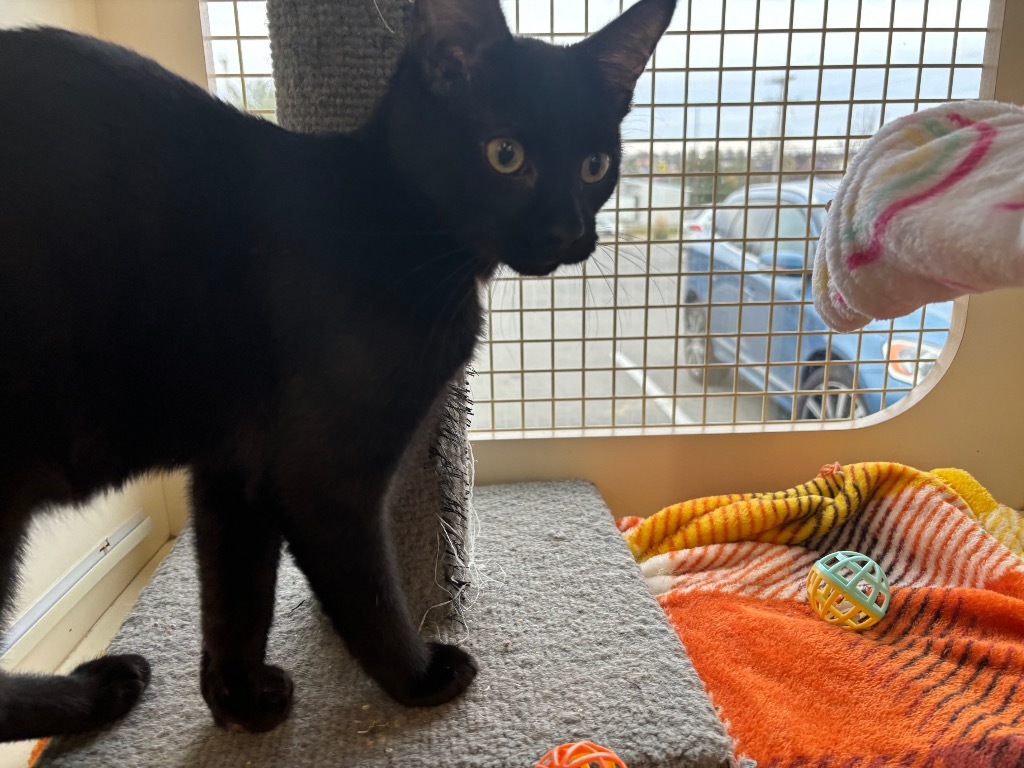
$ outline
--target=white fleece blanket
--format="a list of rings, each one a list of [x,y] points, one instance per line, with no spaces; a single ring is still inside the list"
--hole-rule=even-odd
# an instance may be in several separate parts
[[[1008,104],[976,101],[949,103],[906,116],[882,127],[852,160],[833,201],[816,252],[813,282],[815,306],[823,319],[835,330],[852,331],[872,320],[900,317],[926,304],[1003,287],[1024,285],[1024,110]]]

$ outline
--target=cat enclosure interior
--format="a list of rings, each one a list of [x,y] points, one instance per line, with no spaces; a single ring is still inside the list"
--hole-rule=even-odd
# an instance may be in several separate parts
[[[984,24],[964,31],[972,0],[911,0],[918,26],[897,19],[902,0],[886,4],[890,18],[868,19],[868,1],[784,0],[786,14],[771,20],[769,0],[703,2],[714,12],[702,15],[691,0],[682,0],[668,39],[684,52],[664,53],[636,98],[647,155],[613,201],[615,257],[609,290],[612,332],[595,332],[606,319],[589,303],[609,280],[580,278],[578,301],[562,308],[590,318],[561,336],[557,282],[546,298],[508,277],[491,294],[491,331],[470,379],[477,404],[469,402],[464,377],[452,383],[451,394],[392,518],[413,610],[427,635],[465,644],[479,662],[481,673],[465,697],[435,710],[405,710],[387,699],[355,666],[320,614],[302,576],[286,557],[280,578],[269,656],[293,672],[296,709],[283,727],[257,737],[215,729],[199,694],[197,589],[180,477],[142,483],[96,505],[118,508],[115,526],[100,514],[78,535],[77,578],[64,557],[30,570],[24,605],[5,646],[7,667],[53,669],[93,629],[79,653],[105,646],[146,654],[154,666],[153,684],[140,706],[111,731],[52,743],[41,764],[65,766],[393,765],[528,766],[556,744],[583,738],[609,745],[632,767],[739,765],[730,734],[612,520],[701,496],[793,487],[830,462],[896,461],[913,467],[962,466],[1007,505],[1024,508],[1019,436],[1023,434],[1024,304],[1015,290],[957,300],[947,342],[924,380],[889,409],[837,422],[768,418],[771,400],[762,393],[751,411],[734,389],[721,419],[707,417],[717,396],[706,377],[699,391],[656,385],[656,348],[670,347],[652,331],[646,347],[618,329],[637,307],[627,296],[637,274],[628,261],[647,244],[684,243],[688,201],[679,189],[674,203],[655,199],[684,168],[713,186],[712,202],[732,176],[756,184],[753,130],[744,135],[749,154],[742,169],[728,167],[729,110],[741,109],[752,126],[761,82],[775,90],[777,173],[805,137],[795,127],[808,107],[816,125],[842,106],[846,162],[851,134],[871,133],[883,120],[957,95],[957,51],[982,42],[974,94],[1024,104],[1024,57],[1004,40],[1024,28],[1024,7],[1000,0],[985,3]],[[400,46],[405,14],[402,1],[267,0],[266,11],[274,69],[247,76],[245,46],[259,49],[267,32],[247,32],[249,2],[219,2],[200,18],[195,0],[163,0],[152,16],[122,0],[66,2],[60,23],[98,31],[132,45],[135,33],[155,58],[168,55],[168,29],[207,52],[235,45],[237,70],[194,69],[196,56],[181,55],[179,67],[230,100],[300,131],[347,129],[372,106]],[[920,73],[909,96],[856,97],[853,77],[845,107],[822,93],[824,77],[889,70],[900,40],[915,34],[923,62],[948,34],[950,60],[914,71],[941,70],[947,89],[929,97]],[[598,26],[602,3],[506,2],[505,9],[522,31],[569,43],[556,17],[579,5],[584,31]],[[609,366],[573,364],[581,394],[549,395],[536,382],[559,380],[555,345],[576,344],[598,358],[606,341],[612,360]],[[758,61],[770,35],[782,35],[793,52],[817,46],[816,63]],[[754,47],[750,67],[730,67],[723,57],[728,43],[746,34]],[[724,104],[726,78],[751,76],[749,104]],[[863,38],[884,34],[883,61],[857,59]],[[823,51],[838,43],[853,45],[850,66],[828,65]],[[678,165],[658,125],[680,117]],[[228,9],[234,17],[234,35],[211,32],[211,14]],[[690,98],[664,96],[687,72]],[[641,307],[659,307],[656,286],[646,283]],[[549,345],[544,365],[528,363],[538,340]],[[929,18],[951,9],[953,19],[925,32]],[[588,385],[611,379],[610,391],[587,397]],[[683,356],[672,351],[673,377],[685,376]],[[676,419],[698,400],[702,419]],[[829,26],[840,6],[862,9]],[[16,11],[0,9],[0,24],[19,22]],[[812,71],[817,79],[810,95],[797,93]],[[711,56],[717,63],[705,72],[694,56]],[[275,101],[259,89],[273,75]],[[740,20],[748,5],[755,15],[750,30]],[[113,558],[91,554],[96,538]],[[803,23],[800,14],[817,10],[817,22]],[[24,754],[9,752],[13,765],[24,765]],[[742,364],[731,361],[734,388]],[[640,418],[622,417],[639,402]],[[534,331],[537,317],[552,333]],[[644,364],[622,363],[630,353]]]

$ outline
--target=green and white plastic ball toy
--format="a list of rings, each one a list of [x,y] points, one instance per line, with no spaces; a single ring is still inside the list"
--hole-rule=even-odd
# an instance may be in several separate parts
[[[819,559],[811,569],[807,581],[807,594],[812,610],[827,623],[858,631],[874,626],[884,617],[889,607],[891,596],[888,578],[880,566],[866,555],[851,551],[838,551]]]

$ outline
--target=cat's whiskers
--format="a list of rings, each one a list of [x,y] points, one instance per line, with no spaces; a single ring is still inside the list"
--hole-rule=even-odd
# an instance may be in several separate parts
[[[620,248],[619,252],[621,256],[638,269],[641,275],[649,278],[653,276],[666,277],[672,276],[663,270],[654,268],[649,259],[643,257],[637,254],[632,254]],[[648,282],[649,287],[653,285],[654,290],[658,293],[663,307],[667,305],[666,298],[661,286],[661,282]]]
[[[655,268],[649,256],[649,250],[652,245],[646,239],[624,233],[618,233],[616,242],[606,243],[598,243],[598,247],[605,249],[613,249],[618,248],[618,252],[629,260],[642,271],[646,273],[654,272],[660,274],[666,274],[663,270]],[[626,246],[630,247],[633,251],[629,250]]]
[[[610,271],[602,264],[600,260],[596,259],[592,261],[599,274],[599,276],[607,286],[612,299],[612,307],[615,313],[616,326],[622,325],[619,322],[616,287],[611,278],[615,276],[614,268]],[[613,327],[613,336],[615,331]]]
[[[592,258],[586,261],[576,264],[569,265],[563,269],[578,276],[582,284],[583,290],[582,305],[580,308],[583,312],[583,323],[581,343],[588,335],[588,310],[597,306],[596,298],[591,289],[587,278],[586,265]],[[586,300],[588,295],[590,296],[590,301]]]
[[[611,366],[614,369],[618,367],[615,356],[619,349],[620,343],[619,332],[624,326],[623,319],[618,305],[616,287],[610,278],[618,276],[616,271],[613,267],[611,272],[607,271],[598,259],[593,261],[602,278],[608,286],[609,290],[613,297],[613,306],[615,321],[612,331],[613,347]],[[623,253],[620,249],[619,254]]]
[[[597,300],[589,280],[586,279],[585,270],[581,268],[581,273],[583,274],[584,294],[584,306],[597,306]],[[585,310],[584,315],[584,339],[589,335],[588,322],[588,314]],[[588,303],[587,299],[588,294],[590,300]]]
[[[676,274],[655,266],[649,255],[644,253],[641,244],[628,243],[638,252],[634,253],[617,243],[618,254],[636,267],[640,274],[647,276],[671,277],[678,281],[680,277]],[[662,300],[662,306],[669,306],[659,281],[652,284]],[[609,243],[599,243],[598,248],[606,251],[615,249],[617,245]],[[623,234],[622,238],[631,236]]]
[[[488,282],[486,288],[488,296],[488,309],[501,309],[512,310],[512,306],[503,301],[509,295],[506,289],[513,282],[504,278],[505,266],[501,265],[495,274],[495,278]],[[496,297],[500,297],[501,301],[496,301]],[[501,306],[504,302],[505,306]]]
[[[486,285],[487,297],[485,322],[487,327],[487,341],[492,342],[499,341],[502,336],[502,329],[495,321],[495,311],[499,312],[498,317],[502,320],[515,324],[515,305],[512,300],[511,287],[518,285],[518,281],[523,279],[504,264],[499,264],[494,276]],[[514,327],[508,335],[511,339],[517,335]],[[516,279],[507,279],[510,274]]]

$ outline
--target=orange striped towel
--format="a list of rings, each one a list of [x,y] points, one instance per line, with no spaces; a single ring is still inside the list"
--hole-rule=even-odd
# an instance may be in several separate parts
[[[826,466],[814,481],[780,493],[735,495],[700,499],[669,507],[647,519],[626,518],[618,522],[653,591],[689,653],[743,756],[773,768],[920,766],[924,768],[1021,768],[1024,764],[1024,562],[1019,554],[1024,526],[1020,514],[999,505],[968,475],[953,469],[926,473],[900,464],[881,462]],[[884,568],[892,585],[892,605],[883,622],[860,634],[828,625],[812,614],[804,592],[807,572],[819,557],[839,549],[866,553]]]

